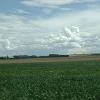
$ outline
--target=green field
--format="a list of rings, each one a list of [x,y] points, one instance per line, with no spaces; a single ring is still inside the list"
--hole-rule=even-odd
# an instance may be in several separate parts
[[[75,62],[70,62],[44,63],[22,64],[0,64],[0,100],[100,100],[100,61],[73,61]]]

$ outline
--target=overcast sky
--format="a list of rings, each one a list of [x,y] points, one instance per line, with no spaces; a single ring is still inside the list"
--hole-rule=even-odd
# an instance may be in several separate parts
[[[68,54],[77,53],[93,53],[100,52],[100,0],[0,0],[0,56],[5,55],[27,54],[32,55],[32,54],[41,55],[46,55],[50,53]]]

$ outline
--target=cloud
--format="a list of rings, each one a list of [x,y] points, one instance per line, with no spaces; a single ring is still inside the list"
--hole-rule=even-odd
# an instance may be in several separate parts
[[[80,6],[81,5],[84,9],[86,5],[88,9],[89,8],[94,7],[94,6],[92,5],[96,5],[95,8],[96,6],[97,8],[97,2],[99,2],[99,0],[21,0],[21,4],[22,4],[29,7],[34,7],[32,8],[36,7],[40,9],[41,7],[42,12],[46,14],[46,15],[50,15],[52,12],[56,10],[58,12],[59,11],[63,11],[72,12],[70,11],[74,10],[72,11],[77,10],[77,6],[76,8],[75,5],[78,6]],[[75,6],[72,6],[73,5]]]
[[[95,2],[99,0],[22,0],[21,3],[28,6],[32,6],[43,7],[47,7],[54,8],[58,6],[67,5],[75,3],[83,3],[88,2],[86,3],[91,2]]]
[[[35,36],[35,34],[31,34],[36,31],[37,31],[39,27],[38,26],[38,25],[31,23],[30,19],[29,21],[27,21],[28,19],[24,17],[17,15],[12,15],[0,14],[0,42],[2,42],[2,45],[6,45],[5,46],[4,48],[9,50],[10,49],[16,49],[14,48],[23,46],[23,43],[27,43],[27,37],[28,39],[28,43],[30,39],[30,38]],[[29,34],[29,38],[28,36]]]
[[[16,10],[12,12],[15,14],[25,14],[25,15],[30,13],[22,9],[16,9]]]
[[[89,9],[79,12],[72,12],[69,14],[62,13],[62,14],[54,16],[49,18],[29,19],[28,17],[20,15],[6,14],[0,14],[0,39],[3,41],[0,41],[0,51],[4,51],[9,53],[10,51],[17,52],[21,52],[25,51],[25,52],[29,53],[29,51],[33,52],[37,50],[48,52],[49,51],[53,52],[56,51],[60,53],[83,53],[98,52],[100,49],[100,22],[99,24],[100,16],[100,9]],[[63,29],[67,29],[67,31],[65,30]],[[9,42],[9,43],[7,42],[8,40]],[[11,43],[10,44],[10,45],[7,44]],[[68,34],[71,33],[70,35]]]
[[[73,2],[75,0],[23,0],[22,3],[29,6],[42,6],[51,7],[67,4],[65,3],[69,4]]]

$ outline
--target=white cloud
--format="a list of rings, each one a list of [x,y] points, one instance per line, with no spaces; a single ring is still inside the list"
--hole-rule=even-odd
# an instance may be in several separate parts
[[[28,14],[30,13],[22,9],[17,9],[12,13],[17,14]]]
[[[45,19],[30,19],[26,17],[15,15],[0,14],[0,39],[4,41],[0,41],[0,46],[1,50],[7,51],[12,50],[16,52],[16,50],[22,50],[19,52],[26,50],[28,53],[30,49],[32,51],[38,50],[42,51],[45,50],[45,52],[51,51],[58,50],[58,52],[67,53],[77,53],[78,50],[78,53],[85,52],[83,53],[92,52],[97,52],[100,48],[100,22],[99,24],[100,18],[100,9],[90,9],[85,11],[74,13],[58,15],[57,16]],[[64,29],[64,28],[66,28],[71,30],[71,36],[68,37]],[[72,26],[78,26],[80,29],[76,28],[79,33],[77,34],[73,28]],[[7,39],[10,43],[9,48],[7,46]]]
[[[55,7],[67,4],[78,3],[91,2],[95,2],[99,0],[22,0],[22,2],[21,3],[28,6],[37,6],[41,7],[39,6],[44,7]]]
[[[56,5],[56,6],[63,5],[67,3],[68,4],[72,3],[74,0],[23,0],[22,3],[29,6],[44,6],[45,8],[45,6],[49,7],[53,6],[52,7]]]

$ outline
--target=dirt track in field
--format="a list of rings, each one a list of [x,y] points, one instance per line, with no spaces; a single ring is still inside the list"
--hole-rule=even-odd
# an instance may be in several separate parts
[[[49,62],[64,62],[77,61],[88,61],[99,60],[100,62],[100,56],[72,56],[70,57],[61,57],[47,58],[39,58],[25,59],[14,59],[4,60],[0,60],[0,64],[4,64],[15,63],[36,63]]]

